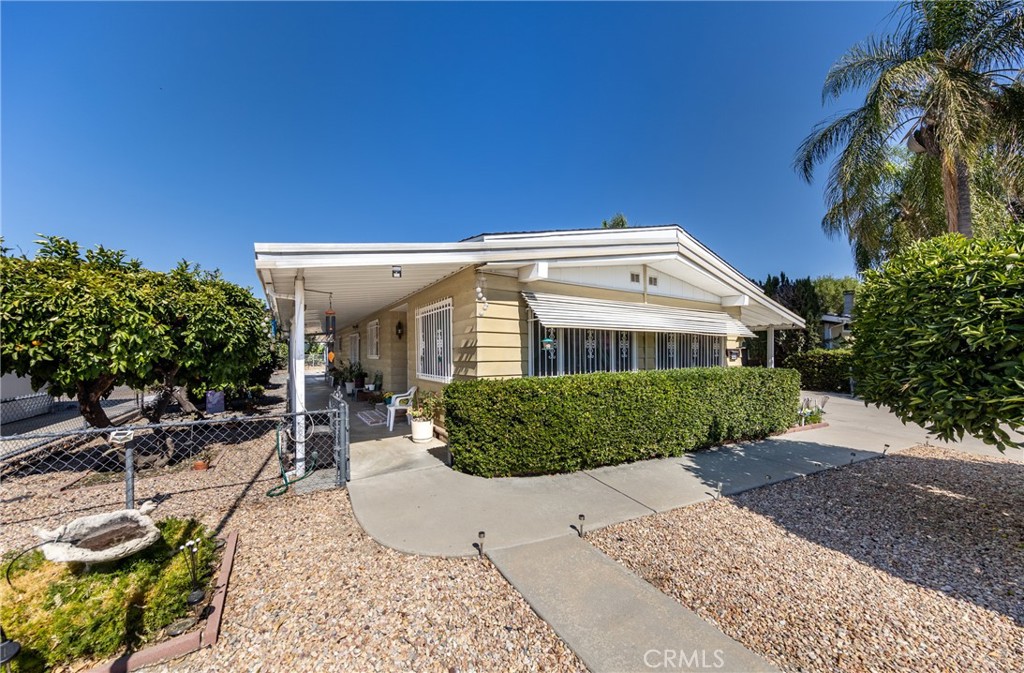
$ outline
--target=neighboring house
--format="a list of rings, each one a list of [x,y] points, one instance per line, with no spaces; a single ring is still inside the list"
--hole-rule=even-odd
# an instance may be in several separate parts
[[[0,379],[0,423],[10,423],[47,413],[52,410],[53,400],[45,388],[39,392],[33,391],[29,377],[22,377],[15,374],[5,374]]]
[[[839,315],[831,314],[822,314],[821,319],[823,346],[826,350],[839,347],[852,336],[852,326],[853,320],[852,315],[854,300],[854,291],[845,291],[843,313]]]
[[[335,361],[359,360],[370,374],[381,371],[386,390],[435,389],[454,379],[525,377],[593,372],[740,365],[741,340],[765,329],[772,344],[775,330],[805,327],[802,318],[764,295],[756,285],[676,225],[622,229],[569,230],[484,234],[453,243],[255,244],[256,269],[278,324],[288,329],[300,361],[305,334],[324,332],[325,311],[336,311]],[[296,409],[305,406],[303,377],[292,377]],[[769,346],[769,367],[775,363]]]

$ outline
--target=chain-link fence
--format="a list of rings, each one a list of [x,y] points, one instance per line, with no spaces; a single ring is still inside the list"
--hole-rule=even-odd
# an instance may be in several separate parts
[[[348,406],[333,399],[330,409],[302,414],[283,414],[233,417],[57,432],[36,432],[0,438],[0,478],[7,487],[32,477],[33,486],[63,490],[124,481],[127,507],[134,507],[134,484],[136,480],[186,470],[208,468],[229,448],[272,437],[277,449],[277,458],[284,471],[306,471],[337,468],[336,485],[343,486],[348,478]]]

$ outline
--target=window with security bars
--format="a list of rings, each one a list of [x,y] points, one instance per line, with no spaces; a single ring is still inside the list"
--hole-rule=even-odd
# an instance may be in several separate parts
[[[368,323],[367,328],[367,356],[371,359],[379,359],[380,355],[379,346],[379,335],[380,331],[379,320],[375,320]]]
[[[722,366],[724,362],[723,357],[725,342],[724,337],[713,335],[699,335],[680,333],[656,333],[656,368],[660,370],[695,367],[707,367]]]
[[[417,376],[421,379],[446,383],[451,381],[453,373],[452,322],[452,299],[448,299],[417,309],[415,314],[417,335]]]
[[[636,335],[633,331],[568,328],[548,328],[531,316],[530,325],[531,332],[530,345],[530,376],[550,376],[599,372],[632,371],[636,369]]]

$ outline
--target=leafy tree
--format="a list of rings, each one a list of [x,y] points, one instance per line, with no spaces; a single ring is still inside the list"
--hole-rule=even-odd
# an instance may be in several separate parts
[[[816,277],[812,282],[822,313],[842,314],[844,307],[844,292],[849,291],[856,291],[860,284],[856,278],[849,276],[838,278],[831,276]]]
[[[917,243],[885,264],[881,271],[868,271],[857,301],[854,351],[854,375],[858,392],[867,402],[889,406],[902,421],[919,423],[943,439],[962,438],[966,432],[1002,449],[1013,444],[1003,426],[1024,429],[1024,226],[1016,225],[999,238],[969,240],[953,234]]]
[[[891,35],[854,46],[828,71],[823,90],[823,101],[833,100],[847,92],[867,87],[863,106],[820,123],[800,146],[794,166],[809,183],[816,167],[838,150],[826,190],[828,213],[822,223],[825,232],[845,231],[855,243],[866,233],[898,239],[909,231],[914,239],[931,233],[933,200],[920,201],[921,194],[931,188],[931,180],[915,186],[906,182],[925,178],[930,171],[937,172],[942,195],[941,205],[947,230],[973,235],[972,171],[978,170],[978,158],[991,155],[1000,173],[1008,207],[1015,194],[1018,199],[1023,175],[1021,156],[1024,145],[1024,85],[1021,68],[1024,61],[1024,14],[1020,0],[916,0],[900,5],[898,22]],[[894,169],[892,142],[902,136],[923,161],[908,163],[910,174]],[[902,204],[914,209],[903,218],[893,218]],[[896,208],[878,220],[871,215],[888,208]],[[871,258],[871,245],[861,254]]]
[[[821,335],[816,327],[820,320],[821,308],[814,285],[809,277],[795,280],[789,278],[783,271],[778,276],[770,275],[760,284],[766,295],[804,318],[808,328],[776,331],[774,341],[776,362],[781,363],[794,354],[821,346]],[[766,364],[767,338],[765,333],[757,333],[757,339],[748,343],[748,355],[755,364]]]
[[[606,220],[602,221],[602,228],[609,229],[628,228],[629,224],[625,216],[621,213],[618,213],[610,219],[612,220]]]
[[[266,333],[263,305],[248,291],[225,281],[215,272],[206,272],[184,262],[168,274],[145,270],[137,260],[127,260],[123,251],[99,247],[82,255],[78,244],[59,237],[44,237],[35,258],[0,256],[0,360],[3,372],[29,376],[35,390],[49,384],[50,394],[77,397],[83,417],[96,428],[112,425],[100,403],[119,384],[139,389],[159,385],[158,402],[146,412],[150,420],[158,420],[172,397],[181,400],[184,408],[194,410],[179,387],[198,375],[216,381],[244,380],[258,361],[258,347]]]

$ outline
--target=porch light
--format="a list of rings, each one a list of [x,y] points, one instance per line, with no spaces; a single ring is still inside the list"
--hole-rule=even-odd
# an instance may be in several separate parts
[[[404,326],[402,322],[398,321],[395,327],[395,333],[398,339],[401,339],[404,333]]]
[[[402,277],[402,267],[399,265],[393,265],[391,270],[392,278],[398,279]]]

